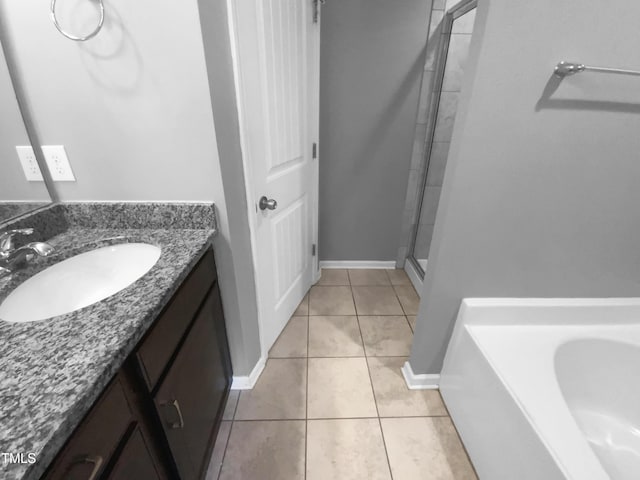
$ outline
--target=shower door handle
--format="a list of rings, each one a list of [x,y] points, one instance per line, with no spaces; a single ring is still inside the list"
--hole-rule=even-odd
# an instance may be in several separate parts
[[[260,210],[264,210],[263,211],[267,209],[271,210],[275,210],[277,207],[277,201],[273,199],[269,199],[265,196],[262,196],[259,201],[259,206]]]

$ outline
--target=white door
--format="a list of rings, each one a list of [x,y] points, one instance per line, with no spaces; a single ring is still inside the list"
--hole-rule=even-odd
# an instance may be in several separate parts
[[[250,213],[255,261],[263,356],[267,353],[317,276],[317,258],[314,254],[317,236],[318,168],[314,153],[318,135],[319,59],[319,18],[314,18],[314,0],[228,0],[233,46],[247,187],[249,204],[256,207]],[[259,202],[263,196],[268,202]]]

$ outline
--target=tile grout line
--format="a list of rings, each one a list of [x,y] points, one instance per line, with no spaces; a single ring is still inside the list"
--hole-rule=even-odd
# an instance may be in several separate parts
[[[310,298],[307,306],[307,338],[306,361],[306,383],[305,406],[305,444],[304,467],[304,479],[306,480],[307,476],[308,439],[308,415],[309,393],[309,359],[310,337]],[[309,293],[309,298],[310,296],[310,291]]]
[[[234,410],[231,421],[234,421],[235,419],[239,403],[241,394],[242,394],[242,390],[240,390],[238,394],[238,398],[235,405]]]
[[[314,355],[316,356],[302,357],[295,356],[289,357],[272,357],[269,359],[278,360],[301,359],[305,359],[309,358],[311,359],[334,358],[362,358],[366,357],[379,358],[406,358],[408,355],[367,355],[365,351],[365,355],[340,355],[324,356]]]
[[[385,418],[415,418],[448,417],[448,415],[432,415],[398,416],[381,417],[376,396],[369,362],[369,358],[406,358],[406,355],[397,355],[371,356],[367,354],[366,348],[363,338],[361,326],[353,289],[351,282],[349,270],[346,269],[349,285],[337,285],[341,286],[348,286],[354,307],[355,315],[346,315],[350,317],[355,316],[362,345],[364,356],[332,356],[328,357],[318,356],[310,356],[310,318],[315,315],[311,315],[310,308],[310,290],[308,294],[307,315],[296,315],[306,317],[307,321],[306,355],[302,357],[272,357],[276,359],[306,359],[305,413],[303,419],[283,418],[276,419],[260,418],[241,420],[236,419],[240,399],[244,392],[239,392],[237,401],[234,407],[229,433],[225,441],[223,454],[216,478],[220,480],[222,471],[232,432],[238,422],[284,421],[289,422],[299,420],[305,420],[304,473],[304,479],[307,479],[308,460],[309,420],[348,420],[367,419],[372,420],[377,417],[384,449],[391,480],[393,480],[393,475],[381,420]],[[345,359],[364,358],[366,363],[368,376],[376,410],[376,417],[337,417],[309,418],[309,366],[311,358],[340,358]],[[408,322],[407,314],[394,285],[389,277],[391,286],[404,314],[406,322]],[[321,317],[329,317],[336,316],[341,317],[345,315],[316,315]],[[377,315],[381,317],[388,316],[392,317],[397,315]]]
[[[310,317],[343,317],[356,316],[356,314],[320,314],[316,315],[310,315]],[[403,313],[399,314],[362,314],[359,316],[373,316],[384,317],[405,316],[403,309]],[[292,318],[297,317],[302,317],[305,315],[292,315],[291,319]]]
[[[471,460],[471,458],[467,449],[453,420],[450,415],[448,408],[444,402],[440,394],[442,403],[444,407],[447,414],[445,418],[448,418],[452,426],[466,457],[469,464],[475,475],[477,480],[480,478],[478,474],[475,466]]]
[[[404,314],[406,320],[412,333],[412,338],[415,333],[413,328],[411,324],[408,319],[408,315],[406,310],[395,288],[396,284],[394,286],[392,282],[392,287],[398,301]],[[400,285],[398,286],[402,286],[404,285]],[[390,281],[391,283],[391,278]],[[415,292],[415,287],[414,290]]]
[[[379,417],[375,416],[349,417],[311,417],[307,419],[303,418],[267,418],[245,419],[233,421],[235,423],[260,422],[292,422],[310,420],[346,420],[369,419],[374,419],[378,418],[387,419],[422,418],[450,418],[449,415],[443,414],[437,415],[423,415],[397,416],[385,416]]]
[[[221,475],[224,463],[226,456],[226,454],[234,424],[234,420],[231,420],[231,425],[229,431],[229,433],[225,442],[223,453],[219,468],[216,476],[216,480],[219,480]],[[234,411],[234,418],[235,416],[235,409]],[[236,410],[237,408],[237,403],[236,405]],[[214,445],[214,450],[215,448],[215,443]]]
[[[384,432],[381,422],[382,418],[395,418],[399,419],[408,418],[448,418],[453,425],[455,432],[460,440],[460,436],[452,421],[445,404],[445,415],[431,415],[409,416],[400,416],[380,417],[377,398],[375,394],[375,390],[373,383],[369,362],[369,358],[379,358],[381,357],[367,355],[362,333],[359,317],[362,316],[358,313],[353,290],[353,285],[351,285],[352,300],[356,309],[356,319],[358,324],[360,336],[363,343],[363,347],[365,351],[365,357],[371,387],[378,416],[377,417],[385,451],[390,475],[393,480],[393,474],[388,454]],[[389,277],[390,284],[399,303],[412,334],[414,333],[412,326],[408,319],[408,315],[405,307],[402,302],[394,285]],[[473,464],[470,460],[464,444],[462,444],[463,450],[477,478],[477,473]],[[318,357],[321,358],[364,358],[362,357],[346,357]],[[355,417],[354,419],[363,418],[367,418],[371,419],[375,417]],[[346,418],[342,417],[329,420],[340,420]],[[407,357],[405,356],[384,356],[387,357]]]
[[[414,330],[408,318],[407,313],[403,304],[395,288],[395,286],[393,286],[393,290],[404,313],[405,320],[406,320],[411,332],[412,339],[411,343],[413,347],[413,342],[415,334]],[[409,360],[411,356],[411,350],[410,348],[409,355],[405,358],[407,358],[406,362],[409,362]],[[415,289],[412,285],[412,287],[415,292]]]
[[[392,286],[392,288],[397,299],[399,304],[400,304],[402,310],[405,317],[406,319],[407,313],[403,304],[395,288],[395,286]]]
[[[360,323],[359,316],[356,316],[359,331],[364,351],[365,349],[365,362],[370,382],[371,392],[374,400],[374,404],[376,409],[377,418],[385,452],[385,456],[387,461],[387,465],[389,472],[391,480],[393,480],[393,474],[392,474],[390,462],[381,422],[379,409],[372,378],[367,356],[366,355],[366,346],[363,337]],[[352,299],[355,307],[355,298],[353,294],[353,287],[351,286]]]
[[[229,433],[225,442],[222,458],[220,463],[220,467],[217,474],[216,479],[219,480],[221,475],[222,470],[226,456],[226,454],[234,424],[237,411],[242,391],[239,391],[237,400],[234,409],[230,422],[231,423]],[[215,444],[214,447],[215,449]]]
[[[412,333],[412,337],[413,337],[415,333],[412,325],[411,324],[411,323],[408,318],[408,315],[405,315],[405,317],[409,325],[409,327]]]
[[[353,286],[349,269],[347,269],[347,275],[349,282],[349,289],[351,296],[352,301],[354,308],[354,314],[356,317],[356,322],[358,322],[358,326],[360,334],[360,338],[363,346],[363,351],[366,356],[366,350],[364,345],[364,341],[360,329],[359,322],[357,318],[358,314],[358,310],[353,291]]]

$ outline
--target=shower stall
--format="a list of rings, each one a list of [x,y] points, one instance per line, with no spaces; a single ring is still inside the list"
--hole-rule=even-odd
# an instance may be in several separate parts
[[[449,8],[449,0],[445,11],[434,8],[432,12],[415,134],[413,155],[405,211],[405,246],[400,247],[398,263],[403,264],[415,286],[422,283],[427,267],[431,242],[446,165],[459,96],[461,92],[463,75],[472,35],[477,0],[464,0]]]

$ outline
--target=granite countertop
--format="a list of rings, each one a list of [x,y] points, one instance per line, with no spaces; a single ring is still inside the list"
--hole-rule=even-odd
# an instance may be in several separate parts
[[[0,303],[18,285],[31,276],[53,264],[82,252],[110,244],[141,241],[161,247],[160,259],[150,271],[127,288],[104,300],[75,312],[39,322],[19,323],[0,322],[0,453],[35,453],[37,460],[34,464],[5,463],[0,455],[0,478],[10,480],[39,478],[157,317],[170,298],[210,244],[215,233],[215,218],[200,228],[182,228],[196,226],[188,222],[168,221],[169,226],[148,221],[149,228],[143,228],[144,222],[135,224],[136,228],[122,228],[128,225],[118,216],[118,221],[104,222],[109,228],[96,228],[100,223],[78,221],[73,212],[67,211],[55,235],[45,240],[57,249],[52,257],[37,259],[27,268],[0,280]]]

